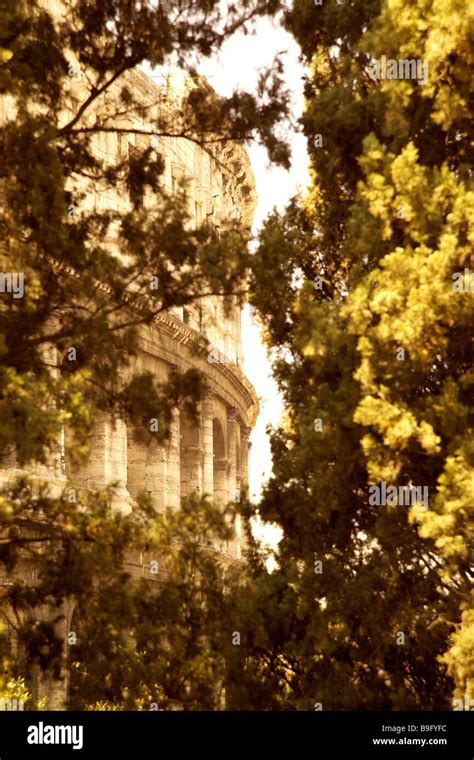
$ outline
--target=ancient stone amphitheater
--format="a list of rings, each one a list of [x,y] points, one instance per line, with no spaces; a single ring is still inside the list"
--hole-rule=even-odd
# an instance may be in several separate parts
[[[221,297],[205,297],[187,307],[173,309],[158,316],[152,324],[140,328],[139,349],[134,359],[136,370],[150,370],[159,381],[165,381],[171,372],[196,368],[207,380],[207,394],[200,405],[197,425],[182,412],[174,411],[170,438],[164,445],[139,443],[124,421],[101,414],[93,434],[89,462],[79,471],[71,471],[62,451],[58,451],[48,466],[39,467],[29,474],[49,481],[54,488],[63,488],[71,479],[82,488],[102,489],[114,483],[114,509],[130,511],[138,494],[142,489],[149,493],[157,509],[178,508],[181,497],[193,492],[208,494],[218,505],[239,500],[247,485],[249,436],[258,414],[258,399],[243,370],[241,323],[241,310],[236,300],[226,307]],[[256,203],[255,183],[246,152],[239,143],[229,142],[206,149],[183,137],[163,137],[109,132],[95,137],[94,151],[114,162],[150,144],[161,156],[166,167],[161,180],[171,194],[185,179],[192,218],[197,226],[206,220],[217,228],[230,218],[240,221],[243,233],[250,228]],[[138,69],[125,75],[134,96],[145,104],[153,102],[172,108],[190,84],[182,75],[164,75],[151,79]],[[102,190],[98,185],[89,188],[85,203],[90,208],[127,208],[127,200],[113,189]],[[38,673],[34,696],[45,699],[50,709],[64,706],[66,683],[44,683]],[[209,544],[219,562],[225,565],[238,561],[241,555],[240,524],[236,518],[235,539],[224,545]],[[21,474],[13,455],[2,462],[0,480],[4,482]],[[137,556],[129,559],[128,570],[137,575],[143,574],[145,559]],[[129,115],[122,126],[148,128],[143,115]],[[64,637],[71,630],[73,609],[64,609]],[[80,100],[82,82],[72,77],[72,95]],[[24,567],[23,577],[34,583],[34,569]],[[8,118],[8,103],[2,102],[3,119]],[[52,365],[57,365],[56,357],[51,356]]]
[[[183,412],[175,411],[169,442],[163,447],[138,443],[124,421],[102,418],[94,434],[90,464],[76,475],[82,486],[97,489],[116,482],[116,506],[130,510],[138,493],[143,489],[149,493],[158,509],[179,506],[181,497],[193,492],[210,495],[216,503],[238,502],[242,491],[247,485],[249,435],[258,414],[258,402],[254,389],[243,373],[241,311],[236,299],[230,306],[220,297],[208,296],[189,306],[177,308],[157,317],[153,325],[141,328],[138,354],[135,360],[136,370],[150,370],[159,381],[165,381],[171,371],[195,368],[205,376],[208,392],[199,409],[199,425],[194,424]],[[152,145],[164,160],[165,168],[162,180],[170,194],[184,179],[194,222],[197,227],[205,220],[219,228],[228,218],[239,219],[244,233],[250,227],[256,203],[255,183],[247,154],[241,145],[235,142],[213,145],[204,149],[194,142],[180,137],[154,137],[108,133],[97,138],[97,150],[121,160],[126,153]],[[139,70],[125,75],[135,95],[142,103],[159,102],[175,108],[189,84],[180,74],[161,76],[154,82]],[[120,207],[122,200],[112,189],[90,200],[105,207]],[[218,549],[235,558],[240,558],[239,524],[236,524],[236,541]],[[142,119],[127,120],[128,127],[147,128]]]

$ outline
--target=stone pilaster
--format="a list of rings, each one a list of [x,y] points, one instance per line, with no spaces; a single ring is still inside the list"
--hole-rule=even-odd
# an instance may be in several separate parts
[[[237,513],[235,519],[234,527],[235,533],[235,537],[234,541],[235,547],[235,555],[237,559],[241,559],[242,549],[244,543],[242,535],[241,524],[241,517],[240,513]]]
[[[226,502],[227,490],[227,476],[228,462],[227,458],[223,457],[218,458],[214,457],[214,499],[215,503],[224,506]]]
[[[247,427],[242,427],[241,430],[241,490],[245,492],[248,488],[248,458],[251,445],[249,441],[249,438],[251,430]]]
[[[238,510],[241,497],[240,488],[240,473],[237,472],[237,416],[235,408],[231,408],[228,412],[227,418],[228,440],[229,463],[228,468],[228,496],[227,501],[231,501],[235,503],[236,510]],[[235,536],[229,547],[230,551],[239,559],[241,555],[241,550],[240,543],[241,539],[240,532],[240,515],[236,514],[234,525]]]
[[[173,418],[170,427],[170,437],[166,446],[166,488],[165,505],[178,510],[180,506],[181,492],[180,457],[181,440],[180,442],[180,413],[176,408],[173,412]]]
[[[247,427],[241,427],[240,441],[241,445],[240,491],[240,500],[248,491],[248,460],[251,444],[249,440],[251,429]],[[235,552],[237,559],[241,558],[242,551],[246,544],[245,537],[242,533],[241,524],[241,515],[237,512],[235,523]]]
[[[203,489],[202,466],[203,448],[200,446],[192,446],[188,445],[181,451],[181,495],[184,496],[190,493],[196,493],[200,495]]]
[[[60,609],[47,605],[42,606],[37,613],[39,621],[51,623],[59,612],[63,614],[59,621],[54,622],[55,633],[63,641],[63,652],[64,658],[58,679],[48,672],[43,672],[37,663],[33,665],[31,671],[31,691],[35,701],[43,701],[45,706],[43,709],[54,711],[62,711],[67,709],[69,690],[70,674],[67,666],[70,659],[69,643],[72,639],[68,636],[71,617],[69,613],[72,604],[67,600],[62,602]]]
[[[203,455],[202,440],[202,431],[200,420],[195,420],[183,411],[180,416],[180,426],[181,456],[180,462],[181,478],[181,498],[191,493],[201,494],[203,485],[202,468],[202,459]]]
[[[131,498],[126,486],[127,482],[127,425],[121,418],[112,419],[110,415],[104,413],[99,415],[91,437],[91,451],[87,467],[79,472],[76,478],[82,487],[98,490],[114,485],[114,496],[111,506],[124,512],[131,511]]]
[[[3,469],[16,469],[18,465],[17,463],[17,459],[16,455],[15,446],[9,446],[6,450],[1,460],[0,467]]]
[[[161,510],[165,505],[166,470],[165,459],[165,448],[155,440],[143,441],[134,435],[133,430],[128,430],[127,453],[127,465],[128,472],[127,487],[132,498],[136,499],[141,491],[146,491],[150,496],[156,509]]]
[[[40,477],[49,480],[56,480],[65,481],[66,477],[65,446],[65,430],[63,426],[57,438],[56,444],[48,454],[46,463],[36,463],[33,467],[34,473]],[[51,344],[44,344],[41,348],[41,353],[43,361],[52,377],[56,380],[60,377],[60,370],[58,364],[60,357],[57,349]],[[56,321],[51,321],[50,325],[50,329],[54,329],[57,325]]]
[[[209,495],[212,500],[214,497],[214,457],[213,434],[214,404],[214,395],[209,395],[203,400],[201,413],[202,419],[203,463],[203,493]]]
[[[240,499],[237,493],[237,425],[236,412],[235,408],[230,408],[227,415],[228,455],[229,464],[228,465],[226,502],[232,501],[236,502]]]

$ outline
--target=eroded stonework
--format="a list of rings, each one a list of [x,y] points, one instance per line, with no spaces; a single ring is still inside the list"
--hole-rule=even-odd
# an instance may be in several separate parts
[[[200,422],[197,426],[181,412],[175,410],[169,442],[163,447],[139,443],[123,421],[102,418],[95,432],[89,466],[75,475],[81,485],[97,489],[117,481],[117,508],[130,509],[140,490],[147,491],[158,509],[179,506],[181,497],[193,491],[208,495],[220,504],[238,500],[247,483],[248,437],[257,415],[258,404],[255,392],[242,371],[241,312],[236,299],[225,305],[222,297],[207,296],[186,307],[177,307],[157,317],[152,325],[141,327],[138,352],[134,366],[135,371],[149,371],[161,382],[165,382],[170,372],[197,368],[206,378],[209,393],[200,406]],[[163,185],[171,195],[184,180],[189,207],[189,213],[196,227],[205,221],[217,228],[229,219],[239,220],[244,233],[250,227],[256,203],[255,185],[247,154],[240,144],[233,142],[202,147],[195,142],[185,138],[109,132],[97,135],[94,149],[109,160],[120,161],[131,152],[152,147],[164,162]],[[126,84],[146,107],[146,116],[129,116],[120,125],[129,129],[150,129],[147,120],[156,116],[154,109],[178,109],[180,100],[193,85],[180,74],[159,77],[156,83],[140,71],[136,70],[125,74]],[[111,188],[104,191],[96,187],[87,199],[91,208],[128,210],[128,201]],[[234,557],[240,557],[240,542],[237,538],[225,549]],[[153,195],[147,194],[145,205],[153,205]]]
[[[162,446],[140,442],[125,421],[103,414],[99,417],[92,438],[89,462],[79,470],[72,471],[59,446],[49,465],[32,469],[28,474],[49,481],[53,492],[62,490],[70,480],[85,489],[100,489],[115,484],[114,508],[126,512],[131,510],[140,491],[147,491],[158,511],[178,508],[182,497],[192,492],[209,495],[217,504],[238,503],[247,486],[248,468],[248,438],[258,413],[257,395],[243,372],[240,308],[236,300],[226,309],[222,298],[209,296],[192,305],[159,315],[151,325],[140,328],[138,350],[133,367],[135,371],[151,371],[159,382],[165,382],[172,371],[196,368],[206,377],[208,392],[199,407],[199,423],[195,424],[182,412],[174,411],[169,441]],[[205,220],[217,227],[228,219],[239,220],[244,233],[250,227],[256,203],[255,184],[247,155],[241,144],[230,142],[205,150],[196,143],[181,137],[155,137],[109,132],[95,137],[94,151],[113,162],[151,145],[164,161],[163,184],[171,194],[182,180],[186,180],[191,214],[197,227]],[[164,77],[155,82],[139,70],[125,74],[128,85],[144,104],[152,102],[172,107],[173,99],[181,97],[188,84],[181,75]],[[129,201],[112,189],[103,190],[97,185],[88,189],[84,208],[127,210]],[[64,708],[68,674],[62,684],[37,681],[35,698],[45,698],[50,709]],[[238,561],[241,555],[240,524],[236,519],[235,539],[224,546],[210,545],[225,564]],[[0,481],[5,482],[21,474],[13,454],[3,460]],[[127,569],[138,576],[143,572],[143,558],[130,556]],[[121,126],[147,128],[146,118],[130,115]],[[71,84],[73,96],[79,103],[84,94],[80,80]],[[64,608],[64,637],[71,624],[72,610]],[[8,119],[8,101],[1,103],[3,120]],[[25,582],[35,582],[30,568],[23,573]],[[57,356],[50,355],[51,364],[57,366]],[[145,202],[152,205],[153,197],[148,195]]]

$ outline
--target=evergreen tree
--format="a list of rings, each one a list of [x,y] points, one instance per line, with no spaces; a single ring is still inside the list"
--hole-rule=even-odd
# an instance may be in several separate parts
[[[275,126],[287,112],[279,64],[261,77],[256,97],[242,91],[220,99],[194,71],[196,58],[210,56],[237,30],[249,30],[254,18],[279,11],[278,0],[248,0],[226,6],[218,2],[132,3],[122,0],[74,0],[62,3],[34,0],[7,0],[0,9],[1,98],[1,272],[20,277],[0,295],[0,456],[14,458],[17,467],[34,472],[38,465],[52,464],[64,429],[67,465],[82,463],[90,447],[90,432],[99,411],[125,418],[155,445],[167,439],[173,409],[184,408],[192,415],[204,389],[197,372],[173,373],[163,385],[149,373],[131,373],[138,326],[150,324],[158,314],[208,295],[242,297],[248,258],[246,232],[231,222],[218,238],[209,225],[191,226],[185,186],[169,197],[161,180],[164,163],[151,138],[176,136],[197,143],[204,151],[229,141],[260,140],[274,160],[288,164],[288,147],[275,135]],[[68,663],[72,670],[72,705],[79,707],[98,702],[117,705],[145,704],[148,692],[163,706],[169,701],[201,707],[216,704],[218,676],[209,677],[217,659],[211,639],[211,622],[199,610],[214,594],[221,604],[222,578],[208,558],[196,557],[205,522],[217,537],[228,536],[228,523],[205,502],[183,506],[182,524],[171,516],[157,516],[145,497],[129,517],[111,511],[112,493],[87,493],[69,482],[58,492],[36,477],[18,480],[2,482],[0,560],[8,582],[1,587],[2,613],[19,646],[16,654],[6,651],[5,667],[11,676],[29,679],[35,669],[59,679],[64,665],[64,636],[58,633],[66,602],[74,604],[78,630],[70,631]],[[141,63],[156,67],[176,62],[194,83],[177,108],[159,108],[135,95],[130,76]],[[142,584],[127,575],[123,563],[129,553],[141,551],[147,556],[165,558],[166,589],[156,582]],[[115,162],[96,149],[100,138],[111,133],[116,138],[144,137],[147,146]],[[92,207],[89,193],[100,186],[128,199],[128,211]],[[169,522],[184,533],[181,549],[170,550]],[[127,115],[145,115],[142,129]],[[149,418],[159,418],[158,430],[150,432]],[[18,570],[32,578],[31,585],[18,578]],[[151,192],[155,203],[145,204]]]
[[[253,295],[274,359],[274,369],[286,406],[285,420],[272,434],[274,471],[259,508],[262,516],[283,528],[276,571],[270,576],[258,558],[254,564],[254,628],[249,624],[249,683],[261,679],[263,664],[268,690],[283,709],[451,709],[453,697],[473,697],[472,588],[473,445],[469,425],[469,398],[472,391],[471,340],[473,273],[469,271],[473,238],[472,133],[472,7],[466,2],[406,4],[400,0],[353,3],[295,1],[286,18],[309,68],[303,124],[311,159],[312,185],[305,197],[295,199],[282,217],[275,212],[266,223],[254,261]]]

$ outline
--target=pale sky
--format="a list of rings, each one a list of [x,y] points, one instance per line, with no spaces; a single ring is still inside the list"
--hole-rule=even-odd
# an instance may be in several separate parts
[[[299,117],[303,107],[303,67],[298,60],[299,48],[293,37],[269,20],[259,20],[257,24],[257,34],[253,36],[236,35],[225,44],[219,56],[200,65],[199,69],[219,94],[228,95],[237,87],[253,92],[259,69],[271,66],[276,52],[287,51],[284,59],[287,83],[293,94],[293,113]],[[245,373],[254,386],[260,398],[261,410],[250,440],[252,444],[249,465],[249,484],[251,496],[257,499],[263,482],[271,472],[271,460],[269,442],[265,429],[268,424],[277,425],[282,411],[281,400],[271,375],[271,371],[265,348],[260,338],[260,331],[247,306],[244,311],[242,323],[242,335]],[[269,167],[265,149],[255,145],[248,149],[257,184],[258,204],[255,217],[254,230],[255,234],[266,216],[275,206],[282,211],[291,196],[300,188],[305,189],[309,182],[306,140],[303,135],[293,133],[291,138],[292,156],[292,166],[289,172],[281,168]]]
[[[270,19],[260,19],[255,24],[255,34],[245,35],[239,32],[226,42],[218,55],[208,60],[199,60],[198,72],[205,76],[213,88],[221,95],[228,96],[237,88],[254,93],[259,71],[272,65],[275,55],[284,51],[285,79],[292,94],[292,110],[295,118],[301,114],[303,107],[303,80],[304,68],[298,59],[299,48],[293,37]],[[282,412],[282,404],[273,378],[266,351],[260,336],[260,329],[247,306],[244,310],[242,322],[242,337],[245,373],[254,386],[260,399],[260,414],[251,435],[252,444],[249,461],[249,490],[253,499],[258,500],[262,484],[268,477],[271,471],[271,459],[269,441],[265,431],[268,424],[277,425]],[[267,215],[275,206],[281,211],[298,189],[305,189],[309,182],[306,141],[303,135],[292,131],[290,139],[292,154],[292,165],[290,171],[269,166],[266,150],[256,144],[247,148],[256,181],[258,200],[253,229],[255,235]],[[146,74],[151,74],[145,65]]]

